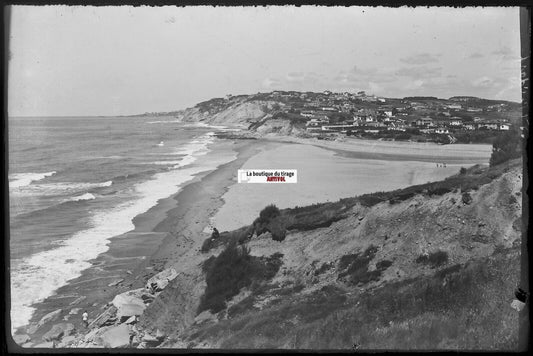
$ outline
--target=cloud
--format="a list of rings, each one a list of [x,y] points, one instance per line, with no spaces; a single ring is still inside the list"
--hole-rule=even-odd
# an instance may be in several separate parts
[[[306,75],[302,72],[291,72],[286,75],[286,80],[290,82],[301,82],[304,80],[305,76]]]
[[[482,58],[484,57],[484,55],[477,52],[472,54],[467,58],[473,59]]]
[[[402,58],[401,57],[400,61],[408,64],[414,65],[418,65],[432,63],[438,62],[438,60],[437,55],[432,54],[428,53],[422,53],[411,56]]]
[[[508,55],[512,54],[512,52],[510,48],[506,46],[492,52],[492,54],[499,55]]]
[[[262,82],[262,87],[269,89],[271,89],[275,87],[279,87],[281,85],[281,81],[279,79],[273,78],[265,78]]]
[[[401,68],[395,72],[396,75],[401,76],[413,78],[424,78],[440,76],[442,69],[441,67],[429,67],[424,66],[420,67],[407,67]]]
[[[478,78],[471,81],[472,85],[477,88],[486,88],[491,87],[494,85],[494,81],[493,79],[486,76],[484,76],[479,78]]]

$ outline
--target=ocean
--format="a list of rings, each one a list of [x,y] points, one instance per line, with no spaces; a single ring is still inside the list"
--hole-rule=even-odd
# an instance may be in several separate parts
[[[214,131],[223,127],[182,123],[172,117],[84,117],[10,118],[8,122],[9,146],[9,177],[11,320],[13,329],[26,325],[35,311],[34,304],[44,300],[69,281],[80,276],[82,271],[90,267],[90,261],[107,250],[110,238],[132,230],[134,217],[145,212],[157,204],[158,200],[172,196],[198,173],[213,169],[228,160],[230,156],[206,159],[215,140]]]

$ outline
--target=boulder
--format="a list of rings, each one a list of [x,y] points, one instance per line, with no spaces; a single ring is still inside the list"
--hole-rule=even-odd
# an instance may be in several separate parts
[[[143,344],[147,347],[154,347],[160,344],[161,342],[161,340],[156,337],[146,333],[142,338],[141,340],[141,344]]]
[[[130,303],[126,304],[122,304],[120,308],[118,308],[117,313],[117,318],[122,322],[128,319],[133,316],[141,316],[146,308],[147,307],[143,304],[133,303]]]
[[[126,324],[132,324],[136,322],[136,318],[137,318],[136,316],[132,316],[126,320],[125,323]]]
[[[141,298],[145,304],[148,304],[152,302],[155,298],[155,296],[151,294],[147,293],[143,293],[141,296]]]
[[[53,348],[55,347],[54,342],[50,341],[51,342],[46,342],[35,345],[34,348]]]
[[[31,334],[35,334],[37,331],[39,327],[38,328],[37,324],[33,323],[31,324],[27,327],[26,332],[31,335]]]
[[[158,340],[162,341],[166,336],[166,334],[162,331],[159,329],[156,330],[156,334],[155,336]]]
[[[82,308],[75,308],[71,309],[69,313],[70,315],[74,315],[78,314],[81,309]]]
[[[128,326],[124,324],[118,326],[112,327],[107,330],[100,336],[103,346],[107,348],[122,348],[130,346],[130,331]]]
[[[61,344],[64,346],[68,345],[72,343],[76,340],[76,337],[72,335],[64,337],[63,337],[61,341]]]
[[[14,334],[13,337],[14,342],[18,344],[18,345],[22,345],[30,341],[31,341],[31,339],[29,335],[25,334]]]
[[[142,338],[142,341],[148,343],[157,343],[160,341],[157,338],[147,333],[146,332]]]
[[[130,317],[136,315],[142,315],[146,307],[145,303],[141,297],[143,293],[145,293],[143,288],[133,290],[116,295],[112,302],[112,303],[117,309],[117,318],[121,319]]]
[[[116,319],[115,317],[117,309],[114,305],[106,310],[94,319],[88,326],[88,328],[99,327],[103,326]]]
[[[73,324],[69,323],[61,323],[53,326],[48,332],[43,335],[43,340],[48,341],[59,340],[64,336],[69,336],[75,333],[75,329]]]
[[[47,314],[41,318],[37,325],[38,328],[42,326],[46,323],[57,320],[59,317],[62,311],[63,310],[59,309]]]
[[[162,271],[157,274],[149,279],[146,283],[146,290],[152,293],[163,290],[167,286],[169,282],[176,278],[178,276],[178,272],[173,268],[169,268]]]

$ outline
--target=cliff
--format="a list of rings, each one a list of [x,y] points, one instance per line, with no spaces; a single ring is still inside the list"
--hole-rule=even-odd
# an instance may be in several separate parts
[[[196,264],[182,265],[187,269],[172,282],[147,309],[141,326],[150,331],[162,330],[168,337],[161,347],[267,348],[360,349],[514,349],[518,338],[518,313],[509,307],[520,275],[521,201],[521,162],[515,160],[492,168],[474,167],[446,180],[386,193],[378,193],[300,208],[286,209],[268,218],[260,218],[251,225],[232,232],[223,232],[217,241],[207,243],[196,254]]]

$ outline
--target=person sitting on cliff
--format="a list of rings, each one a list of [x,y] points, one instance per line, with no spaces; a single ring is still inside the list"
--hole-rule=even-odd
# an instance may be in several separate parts
[[[82,320],[85,327],[86,329],[88,326],[88,314],[86,310],[85,310],[83,314],[82,315]]]
[[[219,232],[216,228],[215,226],[213,229],[213,231],[211,237],[212,239],[216,239],[220,236]]]

